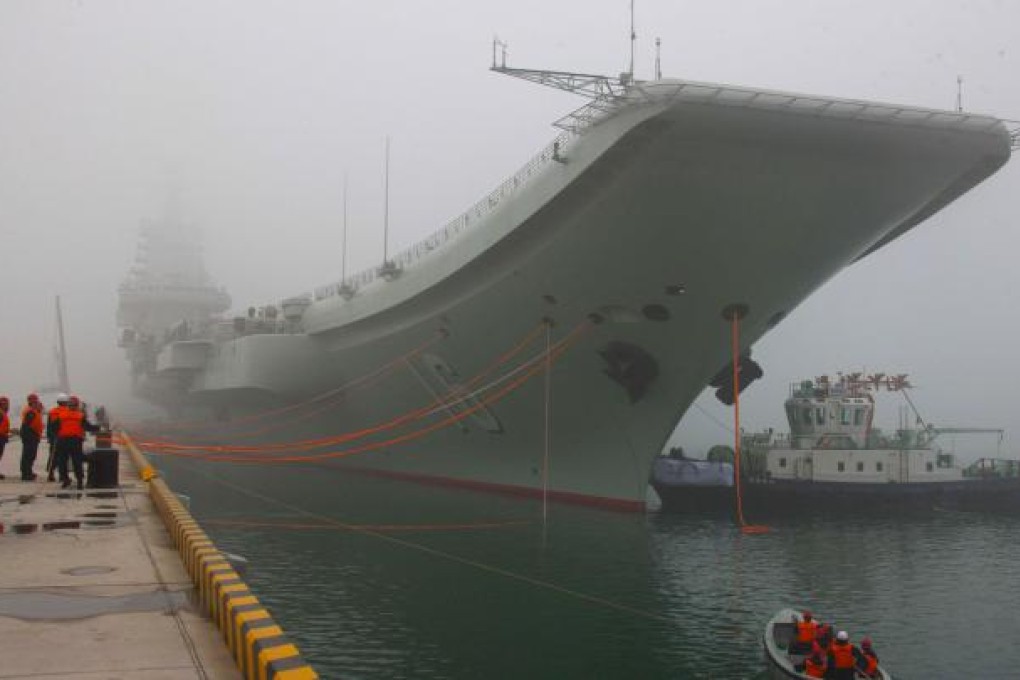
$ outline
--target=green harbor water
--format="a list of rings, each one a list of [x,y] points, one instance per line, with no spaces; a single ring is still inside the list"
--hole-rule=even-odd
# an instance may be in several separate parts
[[[250,467],[154,459],[174,489],[190,497],[191,510],[222,549],[248,558],[246,579],[323,678],[766,678],[761,646],[762,626],[778,608],[803,605],[858,639],[869,634],[884,666],[896,680],[940,678],[1019,678],[1020,542],[1013,518],[936,511],[930,515],[791,519],[772,523],[769,534],[743,536],[728,521],[671,516],[653,510],[641,516],[551,503],[545,523],[540,502],[374,478],[310,466]]]

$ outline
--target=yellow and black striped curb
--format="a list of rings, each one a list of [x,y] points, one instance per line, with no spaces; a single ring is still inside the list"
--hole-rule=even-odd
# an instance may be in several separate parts
[[[302,658],[297,648],[286,636],[242,580],[223,553],[219,551],[177,497],[155,471],[127,434],[121,433],[125,445],[142,479],[147,481],[151,498],[162,516],[174,543],[181,555],[184,565],[197,589],[201,606],[221,630],[232,655],[245,678],[251,680],[306,680],[320,677]]]

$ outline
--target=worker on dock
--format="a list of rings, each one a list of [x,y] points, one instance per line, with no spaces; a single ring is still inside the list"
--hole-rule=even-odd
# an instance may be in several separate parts
[[[71,484],[68,468],[69,459],[72,464],[78,490],[84,489],[84,458],[83,445],[87,432],[95,432],[99,428],[89,422],[77,396],[72,395],[68,399],[67,405],[59,409],[57,414],[58,418],[56,453],[56,463],[61,483],[61,488],[67,489]]]
[[[10,421],[8,413],[9,407],[9,399],[5,396],[0,396],[0,459],[2,459],[3,453],[9,437],[10,427]],[[0,479],[5,479],[4,475],[0,472]]]
[[[49,446],[49,451],[46,465],[47,475],[47,481],[52,482],[56,480],[54,476],[56,465],[56,447],[59,418],[59,410],[63,407],[67,405],[68,395],[61,393],[57,397],[57,405],[50,409],[47,419],[46,431],[46,435]]]
[[[33,393],[28,395],[26,405],[23,409],[21,415],[20,435],[22,443],[22,452],[20,464],[21,476],[22,481],[34,481],[37,477],[33,470],[39,444],[43,434],[44,426],[43,406],[37,395]]]

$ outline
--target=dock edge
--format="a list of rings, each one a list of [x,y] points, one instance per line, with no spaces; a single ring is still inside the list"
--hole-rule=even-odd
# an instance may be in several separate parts
[[[120,430],[120,438],[142,480],[147,483],[150,496],[162,517],[187,571],[197,590],[200,604],[220,630],[243,677],[249,680],[312,680],[320,677],[302,658],[298,649],[285,635],[240,577],[227,558],[213,543],[175,494],[161,478],[127,433]]]

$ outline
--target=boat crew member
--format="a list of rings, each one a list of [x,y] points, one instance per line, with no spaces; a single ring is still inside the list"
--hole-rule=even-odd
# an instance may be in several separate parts
[[[57,398],[57,406],[54,406],[48,413],[46,429],[46,435],[49,445],[49,451],[46,465],[47,473],[47,481],[52,482],[55,480],[54,476],[56,459],[55,457],[58,427],[59,427],[59,410],[67,404],[68,397],[65,393],[60,393]]]
[[[78,398],[72,395],[68,400],[67,406],[61,408],[58,412],[59,423],[57,432],[56,463],[62,488],[68,488],[71,484],[68,468],[69,459],[72,464],[78,490],[83,489],[84,483],[83,446],[86,432],[95,432],[98,428],[88,421]]]
[[[860,650],[850,643],[848,634],[844,629],[837,633],[836,638],[829,649],[828,660],[830,676],[833,680],[855,680],[855,668],[859,666],[864,667],[864,662]]]
[[[878,668],[878,658],[875,652],[870,638],[866,637],[862,639],[860,647],[863,662],[859,665],[859,669],[867,678],[875,678],[879,677]]]
[[[815,642],[818,632],[819,624],[813,617],[812,613],[808,610],[804,610],[801,615],[800,619],[796,621],[796,638],[790,649],[790,652],[806,654],[810,652],[812,644]]]
[[[29,394],[27,398],[27,404],[23,409],[21,415],[20,435],[22,443],[22,452],[20,464],[21,476],[22,481],[33,481],[37,477],[33,470],[38,448],[44,429],[44,423],[43,406],[36,394]]]
[[[828,650],[832,643],[833,639],[833,630],[831,624],[824,623],[819,625],[817,636],[817,641],[820,647],[824,650]]]
[[[0,460],[2,460],[3,452],[8,440],[10,428],[10,421],[8,413],[9,407],[9,399],[5,396],[0,396]],[[0,479],[5,479],[4,475],[0,472]]]
[[[810,654],[805,658],[803,662],[794,666],[795,670],[811,678],[825,678],[828,666],[826,655],[818,644],[814,643]]]

